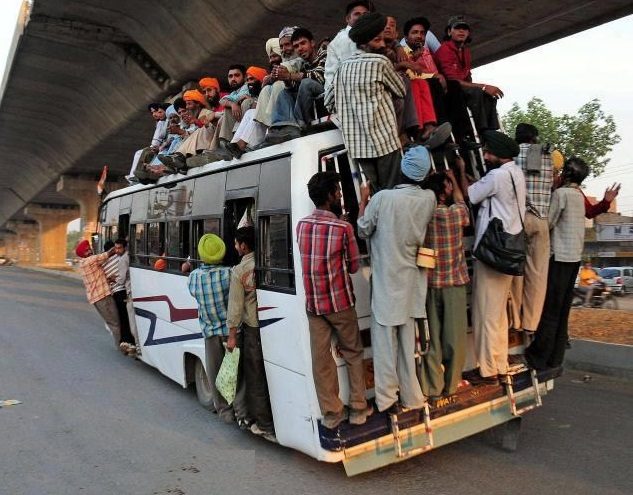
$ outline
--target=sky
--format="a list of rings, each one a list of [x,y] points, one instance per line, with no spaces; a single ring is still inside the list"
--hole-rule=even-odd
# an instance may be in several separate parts
[[[602,176],[586,182],[586,192],[601,198],[605,188],[614,181],[622,182],[622,189],[617,201],[620,213],[633,216],[633,155],[626,150],[633,142],[633,92],[630,85],[633,80],[633,64],[628,59],[628,52],[633,46],[633,16],[626,17],[473,70],[473,81],[493,84],[501,88],[506,96],[497,104],[500,114],[507,112],[515,101],[524,108],[526,104],[532,97],[539,97],[557,116],[564,113],[573,114],[584,104],[595,98],[599,99],[606,114],[613,115],[622,141],[615,146],[609,157],[611,161]],[[0,71],[4,69],[17,17],[22,0],[0,0]]]

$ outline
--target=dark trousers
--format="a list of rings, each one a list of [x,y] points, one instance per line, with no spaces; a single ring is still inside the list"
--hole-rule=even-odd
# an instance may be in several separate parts
[[[529,364],[537,369],[542,369],[548,367],[557,367],[562,365],[568,336],[568,319],[572,301],[575,281],[581,262],[557,262],[551,256],[549,267],[547,289],[544,306],[539,325],[533,342],[526,350],[526,358]]]
[[[362,172],[369,181],[373,194],[383,189],[390,189],[400,183],[401,174],[400,176],[402,153],[399,149],[386,155],[375,158],[362,158],[356,159]]]
[[[241,331],[238,335],[238,346],[241,350],[238,375],[243,382],[245,390],[246,409],[250,418],[256,421],[257,425],[263,430],[272,431],[274,427],[266,376],[259,328],[242,325]]]
[[[137,345],[131,332],[127,309],[127,294],[125,290],[121,290],[113,293],[113,298],[115,302],[120,321],[121,335],[121,342]]]

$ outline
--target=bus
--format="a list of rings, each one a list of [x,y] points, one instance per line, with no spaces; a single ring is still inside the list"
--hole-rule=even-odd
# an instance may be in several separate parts
[[[515,441],[522,414],[542,404],[542,397],[550,391],[560,370],[534,371],[517,362],[511,366],[509,384],[467,387],[420,410],[405,411],[400,414],[374,413],[362,427],[343,424],[335,431],[323,427],[312,375],[310,342],[301,269],[295,230],[297,222],[315,208],[308,196],[306,183],[315,172],[332,169],[340,173],[344,207],[353,226],[358,214],[360,176],[352,160],[348,158],[340,130],[330,129],[244,154],[242,158],[211,163],[177,174],[160,178],[155,184],[136,185],[112,192],[105,198],[100,215],[100,239],[129,238],[130,272],[136,326],[142,352],[139,358],[185,388],[194,385],[200,403],[210,409],[212,405],[206,373],[204,343],[197,317],[197,304],[187,290],[187,276],[180,272],[180,264],[188,259],[196,268],[197,242],[205,232],[221,235],[228,247],[224,264],[235,265],[239,259],[230,247],[239,224],[247,218],[255,226],[257,239],[256,258],[257,295],[263,353],[277,442],[324,462],[342,462],[348,475],[354,475],[404,460],[493,427],[504,428],[506,446]],[[370,337],[370,264],[366,244],[359,239],[363,267],[352,276],[356,297],[356,309],[364,347],[365,376],[368,399],[373,397],[372,351]],[[346,369],[333,341],[331,351],[337,363],[341,398],[348,397]],[[510,332],[510,355],[522,355],[523,343],[521,335]],[[466,371],[475,366],[470,332]],[[157,270],[154,265],[157,259],[165,260]]]

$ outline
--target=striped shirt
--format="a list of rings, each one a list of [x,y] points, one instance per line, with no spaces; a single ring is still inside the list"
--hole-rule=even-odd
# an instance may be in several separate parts
[[[119,255],[114,255],[107,259],[103,265],[103,269],[105,273],[107,279],[112,293],[116,292],[115,287],[116,283],[116,279],[118,275],[119,271]]]
[[[528,163],[527,157],[531,145],[528,143],[519,144],[520,149],[520,153],[514,160],[516,165],[520,167],[523,171],[525,176],[527,199],[527,210],[541,218],[547,218],[550,204],[553,175],[550,152],[543,152],[541,156],[541,165],[540,170],[534,171],[528,171],[527,167]]]
[[[219,336],[228,336],[228,328],[226,322],[230,280],[230,268],[225,266],[201,264],[200,268],[191,272],[188,281],[189,292],[197,300],[199,307],[199,324],[205,337]]]
[[[82,277],[86,289],[88,302],[92,304],[103,299],[111,294],[110,286],[107,280],[103,267],[103,265],[108,258],[108,252],[87,257],[79,260],[79,271]]]
[[[449,207],[439,203],[428,229],[426,246],[436,251],[436,265],[434,269],[429,270],[429,285],[434,288],[439,288],[461,286],[467,284],[469,280],[462,241],[463,227],[469,226],[469,211],[464,202],[456,202]]]
[[[398,129],[393,101],[393,97],[403,98],[405,94],[405,87],[401,78],[394,69],[388,58],[382,55],[362,52],[342,62],[333,79],[335,104],[340,121],[345,142],[351,158],[377,158],[398,150],[401,146],[398,136]]]
[[[577,262],[581,260],[584,242],[585,224],[585,213],[584,198],[582,193],[577,187],[561,187],[552,193],[551,203],[549,213],[550,238],[551,248],[555,261],[562,262]]]
[[[309,312],[319,315],[324,315],[342,311],[354,306],[355,300],[350,273],[355,273],[359,267],[360,254],[352,225],[337,218],[335,214],[329,211],[315,209],[313,213],[299,221],[296,229],[298,244],[302,262],[303,279],[306,297],[306,308]]]
[[[304,73],[304,78],[308,78],[312,79],[317,82],[324,84],[325,80],[325,66],[327,51],[322,49],[317,52],[316,59],[312,62],[305,61],[300,71]],[[298,80],[297,85],[301,82]]]

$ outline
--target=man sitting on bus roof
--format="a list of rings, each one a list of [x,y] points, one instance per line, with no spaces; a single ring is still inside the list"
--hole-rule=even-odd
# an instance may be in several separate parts
[[[345,143],[351,158],[358,161],[362,171],[371,183],[374,190],[392,187],[397,184],[402,153],[393,98],[403,98],[405,94],[405,86],[390,60],[382,54],[385,46],[382,34],[387,22],[386,17],[378,13],[369,13],[360,17],[349,31],[350,38],[356,42],[361,51],[341,63],[333,81],[335,104],[340,121]]]
[[[229,295],[227,324],[229,331],[227,350],[231,353],[236,346],[241,350],[240,361],[246,406],[248,413],[247,418],[238,418],[238,423],[243,420],[253,433],[274,440],[274,427],[262,348],[258,316],[258,308],[255,279],[255,231],[253,226],[247,226],[237,229],[235,236],[235,249],[242,258],[239,264],[234,267],[231,272]]]
[[[415,331],[416,319],[426,318],[427,272],[416,265],[418,248],[424,245],[427,228],[435,210],[436,200],[432,191],[422,189],[420,184],[425,178],[431,168],[431,159],[428,149],[423,146],[416,146],[407,151],[401,161],[400,178],[394,189],[378,191],[369,201],[370,184],[364,183],[361,187],[361,199],[357,223],[359,237],[370,240],[372,277],[371,282],[371,337],[373,356],[376,403],[379,411],[400,412],[400,406],[410,409],[421,409],[426,403],[416,371],[415,352]]]
[[[200,327],[205,339],[206,370],[214,407],[219,417],[226,422],[234,421],[236,414],[239,419],[247,416],[243,403],[239,398],[244,396],[238,391],[233,405],[229,405],[216,388],[215,383],[225,352],[224,342],[230,333],[227,324],[227,311],[230,281],[230,268],[221,265],[226,252],[226,246],[222,239],[214,234],[204,234],[198,244],[198,254],[202,264],[190,273],[188,279],[188,286],[190,294],[197,300],[199,308],[198,313]]]
[[[312,214],[300,220],[297,226],[297,238],[301,260],[311,347],[313,377],[322,417],[322,423],[326,428],[335,429],[345,418],[344,406],[339,397],[339,387],[336,364],[332,355],[332,336],[336,336],[338,343],[337,350],[345,361],[349,380],[349,390],[350,424],[361,425],[373,411],[366,403],[363,358],[363,348],[358,325],[353,287],[350,275],[358,270],[360,255],[352,225],[338,218],[342,213],[341,201],[340,178],[336,172],[327,171],[315,174],[308,183],[308,193],[316,208]]]
[[[266,141],[270,143],[275,135],[274,143],[300,136],[300,129],[308,126],[313,118],[313,104],[323,92],[324,70],[326,51],[317,51],[313,35],[308,29],[298,28],[293,32],[291,39],[295,51],[301,58],[303,62],[297,72],[280,72],[278,68],[272,73],[277,79],[285,82],[285,90],[280,93],[273,108],[272,123]],[[278,131],[285,135],[277,139]]]
[[[108,259],[116,254],[114,247],[103,253],[94,256],[91,246],[88,240],[82,240],[77,245],[75,251],[76,255],[80,258],[78,268],[86,290],[88,302],[93,305],[111,331],[115,347],[118,351],[121,341],[121,327],[117,307],[111,293],[110,285],[107,279],[103,266]]]

